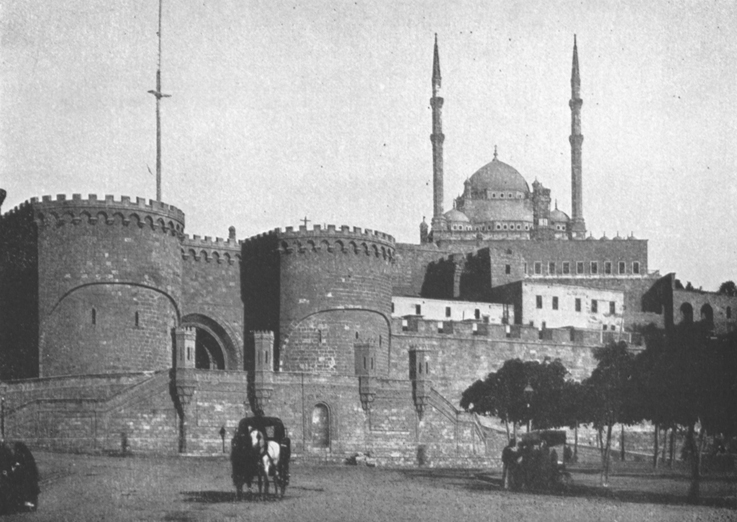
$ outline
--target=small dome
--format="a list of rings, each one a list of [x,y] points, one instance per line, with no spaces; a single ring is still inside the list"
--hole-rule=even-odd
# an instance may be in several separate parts
[[[451,222],[455,222],[470,223],[469,218],[462,212],[456,209],[452,209],[444,214],[446,221]]]
[[[473,189],[478,191],[487,190],[500,192],[503,191],[515,191],[529,194],[529,187],[527,183],[520,173],[512,167],[500,161],[495,157],[491,162],[481,168],[470,177],[470,184]]]
[[[569,216],[555,207],[555,209],[551,211],[549,217],[550,221],[555,222],[569,222],[570,220]]]

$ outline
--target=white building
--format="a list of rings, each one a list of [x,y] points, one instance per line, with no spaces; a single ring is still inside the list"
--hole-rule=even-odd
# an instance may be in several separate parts
[[[392,301],[392,317],[404,317],[410,315],[422,316],[424,319],[442,321],[458,321],[473,320],[493,324],[513,324],[515,318],[512,306],[498,303],[477,302],[431,299],[416,297],[403,297],[393,296]]]

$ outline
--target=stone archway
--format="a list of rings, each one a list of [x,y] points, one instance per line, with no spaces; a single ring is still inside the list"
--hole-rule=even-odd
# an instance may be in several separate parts
[[[222,349],[216,338],[213,337],[208,331],[195,326],[196,331],[195,352],[195,367],[198,369],[225,370],[225,360]]]
[[[691,304],[685,301],[680,307],[681,317],[681,322],[688,324],[693,323],[693,308]]]
[[[712,306],[708,303],[707,303],[702,306],[700,311],[701,315],[701,320],[708,325],[713,326],[714,322],[713,314],[713,310]]]
[[[232,338],[221,324],[207,316],[200,314],[188,314],[182,318],[181,325],[196,328],[195,363],[197,369],[242,370],[242,359]]]

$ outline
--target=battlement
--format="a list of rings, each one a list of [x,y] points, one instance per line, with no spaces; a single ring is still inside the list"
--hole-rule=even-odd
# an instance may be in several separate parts
[[[282,232],[280,228],[246,239],[244,245],[256,244],[270,238],[278,243],[278,253],[285,254],[324,251],[372,255],[390,260],[394,259],[396,243],[393,236],[377,231],[356,227],[328,225],[324,227],[316,224],[311,230],[302,225],[295,230],[294,227],[286,227]]]
[[[124,225],[128,225],[132,220],[137,220],[140,226],[144,226],[147,219],[152,227],[158,225],[165,229],[181,234],[184,228],[185,216],[181,210],[165,203],[138,197],[133,201],[129,196],[122,196],[116,201],[113,195],[105,195],[103,200],[94,194],[88,195],[87,199],[83,199],[81,194],[73,194],[70,200],[65,194],[59,194],[54,198],[50,196],[34,197],[11,210],[2,217],[9,216],[28,207],[33,207],[37,223],[41,226],[57,224],[62,220],[78,225],[85,218],[89,223],[96,224],[101,218],[108,224],[114,224],[116,215]]]
[[[230,239],[226,240],[218,237],[214,239],[209,236],[202,237],[198,235],[183,235],[181,253],[184,260],[192,259],[195,261],[203,260],[207,262],[214,261],[218,263],[226,262],[231,265],[235,264],[236,260],[240,261],[241,257],[240,253],[242,241]]]

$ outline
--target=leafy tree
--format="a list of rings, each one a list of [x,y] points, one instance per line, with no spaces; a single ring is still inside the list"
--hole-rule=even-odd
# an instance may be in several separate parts
[[[544,362],[530,361],[523,362],[519,359],[507,360],[499,370],[491,373],[483,380],[476,381],[463,392],[460,404],[465,410],[482,415],[497,417],[506,423],[525,424],[530,421],[537,430],[574,424],[572,409],[566,405],[566,385],[565,376],[569,373],[559,360],[551,361],[547,358]],[[524,391],[528,384],[532,387],[533,392],[528,401]]]
[[[599,432],[601,441],[603,432],[606,436],[601,445],[602,472],[601,477],[601,484],[606,487],[608,483],[612,432],[614,424],[619,423],[631,424],[636,416],[631,405],[636,404],[633,395],[635,390],[633,385],[634,355],[628,350],[625,342],[610,344],[596,350],[595,354],[598,364],[590,376],[582,382],[583,400],[583,421],[592,424]]]
[[[729,281],[723,282],[720,286],[717,293],[723,295],[732,297],[737,296],[737,286],[734,281],[730,280]]]

